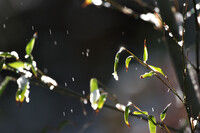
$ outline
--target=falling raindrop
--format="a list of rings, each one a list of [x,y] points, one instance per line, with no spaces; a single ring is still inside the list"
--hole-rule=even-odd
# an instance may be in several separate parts
[[[67,35],[69,35],[69,31],[67,29]]]
[[[152,108],[152,112],[154,112],[154,108]]]
[[[48,73],[48,69],[46,68],[44,68],[44,72],[45,74]]]
[[[67,83],[65,81],[65,87],[67,87]]]
[[[83,103],[84,101],[84,104],[86,104],[88,103],[87,99],[84,99]]]
[[[54,41],[54,45],[57,45],[57,41]]]
[[[72,79],[73,83],[75,80],[73,76]]]
[[[49,30],[49,34],[51,35],[52,34],[52,30],[50,28]]]
[[[136,70],[139,68],[135,67],[135,71]]]
[[[70,109],[70,112],[73,113],[73,109]]]
[[[86,55],[88,58],[90,50],[88,49],[86,49]]]
[[[64,111],[63,114],[64,117],[66,115]]]
[[[84,52],[82,52],[82,55],[84,55]]]
[[[85,91],[84,90],[82,91],[83,95],[85,95]]]
[[[3,28],[5,29],[6,28],[6,24],[3,24]]]
[[[35,30],[34,26],[31,27],[33,31]]]

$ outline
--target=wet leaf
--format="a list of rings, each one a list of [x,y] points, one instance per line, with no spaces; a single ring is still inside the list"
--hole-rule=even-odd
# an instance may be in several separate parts
[[[0,57],[9,58],[14,58],[19,59],[18,53],[14,51],[10,52],[0,52]]]
[[[136,115],[140,115],[145,114],[143,115],[148,115],[148,112],[146,111],[141,112],[139,111],[134,111],[133,114]]]
[[[28,79],[24,76],[21,76],[21,77],[17,79],[18,89],[16,93],[16,100],[17,102],[21,102],[22,103],[26,97],[26,101],[28,104],[29,100],[29,89],[28,91],[29,87],[29,83],[30,84]]]
[[[0,96],[1,96],[5,89],[7,85],[12,78],[8,76],[6,76],[6,77],[2,83],[0,85]]]
[[[90,100],[91,106],[95,111],[98,107],[98,105],[97,101],[98,101],[100,97],[100,93],[98,87],[98,83],[97,79],[93,78],[90,80]]]
[[[148,53],[146,45],[146,39],[145,41],[144,48],[143,61],[145,64],[148,59]]]
[[[140,76],[141,79],[148,77],[150,77],[154,75],[154,72],[152,71],[148,72],[150,73],[146,73]]]
[[[129,110],[130,106],[126,106],[124,113],[124,119],[126,124],[130,127],[130,125],[128,121],[128,120],[130,109]]]
[[[25,68],[25,63],[21,61],[15,61],[17,62],[8,63],[8,67],[9,66],[13,68],[18,69],[20,67]]]
[[[2,69],[5,62],[5,58],[2,58],[0,61],[0,73]]]
[[[35,33],[32,38],[28,43],[26,47],[26,53],[27,55],[31,55],[32,51],[34,47],[35,41],[37,34],[38,33]]]
[[[128,70],[129,64],[132,58],[133,58],[132,54],[131,56],[128,56],[125,61],[126,73]]]
[[[154,70],[154,71],[159,73],[163,75],[164,77],[165,75],[162,70],[161,68],[150,65],[149,66],[150,68]]]
[[[170,102],[165,108],[161,114],[160,115],[161,122],[162,121],[165,119],[167,110],[168,110],[168,108],[171,104]]]
[[[154,116],[149,116],[148,118],[148,122],[150,133],[156,133],[156,126],[155,123],[156,125],[156,120]]]
[[[114,65],[114,71],[112,75],[114,76],[115,80],[118,80],[117,68],[118,66],[120,54],[124,49],[124,47],[121,47],[119,51],[116,53]]]
[[[101,97],[98,99],[98,109],[101,109],[103,106],[105,102],[107,97],[107,93],[103,93],[99,96]]]

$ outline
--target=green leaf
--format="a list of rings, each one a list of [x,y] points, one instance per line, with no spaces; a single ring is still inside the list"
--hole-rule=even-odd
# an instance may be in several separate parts
[[[129,64],[132,58],[133,58],[132,54],[131,56],[128,56],[125,61],[126,73],[128,70]]]
[[[124,113],[124,119],[126,124],[130,127],[130,125],[128,121],[128,120],[130,109],[129,110],[130,106],[126,106]]]
[[[105,102],[107,97],[107,93],[102,93],[100,96],[99,100],[98,98],[98,103],[97,106],[98,104],[98,109],[101,109],[103,106]]]
[[[168,108],[171,104],[170,102],[165,108],[161,114],[160,115],[161,122],[162,121],[165,119],[167,110],[168,110]]]
[[[150,133],[156,133],[156,120],[154,116],[149,116],[148,118],[148,122]]]
[[[150,77],[154,75],[154,72],[152,71],[148,72],[150,73],[146,73],[140,76],[141,79],[148,77]]]
[[[25,68],[25,63],[21,61],[15,61],[17,62],[8,63],[8,67],[9,66],[13,68],[18,69],[20,67]]]
[[[121,47],[119,51],[116,53],[114,65],[114,71],[112,75],[114,76],[115,80],[118,80],[117,68],[118,66],[120,54],[124,49],[124,47]]]
[[[94,92],[93,91],[98,89],[98,82],[96,78],[92,78],[90,81],[90,93]]]
[[[26,101],[28,104],[29,100],[29,96],[28,98],[29,94],[29,89],[28,91],[29,87],[29,83],[30,84],[28,79],[24,76],[21,76],[21,77],[17,79],[18,89],[16,93],[16,100],[17,102],[21,102],[22,103],[26,97]]]
[[[31,55],[32,51],[34,47],[35,41],[37,35],[37,31],[33,36],[32,38],[29,42],[26,47],[26,53],[27,55]]]
[[[2,69],[5,62],[5,58],[2,58],[0,62],[0,73]]]
[[[144,52],[143,57],[143,61],[145,64],[148,59],[148,53],[147,48],[145,43],[144,45]],[[146,40],[145,41],[146,43]]]
[[[18,53],[14,51],[10,52],[0,52],[0,57],[9,58],[14,58],[19,59]]]
[[[162,70],[161,68],[150,65],[149,66],[150,68],[154,70],[154,71],[159,73],[163,75],[164,77],[165,75]]]
[[[148,112],[146,111],[141,112],[139,111],[134,111],[133,114],[136,115],[140,115],[145,114],[143,115],[148,115]]]
[[[1,96],[5,89],[7,85],[12,78],[10,76],[6,76],[6,77],[2,83],[0,85],[0,96]]]

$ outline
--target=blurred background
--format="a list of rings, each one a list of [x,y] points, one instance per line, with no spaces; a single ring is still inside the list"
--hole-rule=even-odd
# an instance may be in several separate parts
[[[154,29],[154,25],[124,14],[111,7],[107,8],[103,6],[88,5],[87,7],[83,7],[84,0],[61,0],[57,1],[51,0],[0,0],[0,51],[18,51],[20,58],[24,59],[26,45],[34,33],[38,31],[38,37],[33,51],[33,55],[38,67],[48,75],[56,80],[59,84],[79,93],[87,95],[89,92],[89,82],[91,78],[95,77],[105,85],[114,93],[122,104],[127,104],[130,100],[141,109],[147,111],[159,120],[159,115],[163,110],[167,104],[172,103],[168,111],[167,117],[165,121],[167,125],[177,128],[185,125],[185,112],[183,107],[170,91],[155,77],[143,79],[138,78],[143,74],[148,71],[135,61],[132,61],[128,72],[125,71],[124,63],[127,53],[123,53],[120,58],[119,69],[119,81],[115,81],[112,75],[115,55],[121,46],[125,47],[142,59],[143,53],[143,42],[146,37],[149,56],[148,63],[162,68],[163,72],[167,75],[177,90],[180,91],[169,55],[163,39],[163,32]],[[148,123],[139,119],[132,117],[129,118],[131,129],[125,125],[123,114],[104,107],[97,115],[92,109],[89,103],[85,106],[87,112],[86,116],[83,115],[80,100],[69,96],[62,95],[41,87],[31,84],[30,91],[30,102],[20,105],[16,103],[15,98],[17,87],[17,83],[10,82],[0,99],[0,133],[39,133],[41,132],[54,133],[58,125],[66,120],[71,122],[59,131],[62,133],[70,132],[87,133],[118,133],[127,132],[144,133],[148,132]],[[193,61],[194,39],[194,26],[192,25],[194,21],[189,19],[186,28],[188,31],[186,34],[186,46],[191,49],[189,58]],[[139,13],[143,13],[143,9],[136,5],[130,3],[130,7],[134,9]],[[0,82],[9,73],[2,71],[0,75]],[[150,0],[145,0],[150,5],[155,8],[155,2]],[[131,1],[127,0],[123,2],[128,5]],[[163,132],[158,126],[157,132]]]

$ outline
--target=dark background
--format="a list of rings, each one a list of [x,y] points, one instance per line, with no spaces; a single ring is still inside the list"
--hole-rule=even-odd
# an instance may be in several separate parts
[[[166,124],[177,127],[184,123],[184,119],[185,113],[173,94],[167,92],[167,88],[155,78],[139,79],[140,75],[146,72],[144,68],[134,61],[130,66],[129,73],[125,73],[124,60],[128,54],[122,54],[120,59],[119,74],[120,81],[116,82],[112,76],[114,59],[116,53],[121,46],[125,47],[142,59],[143,51],[143,39],[147,38],[147,45],[150,57],[148,63],[161,67],[177,89],[178,86],[166,47],[162,39],[163,33],[154,29],[153,25],[151,24],[124,14],[114,9],[91,5],[83,9],[81,5],[85,1],[73,0],[61,0],[57,1],[41,0],[0,0],[0,51],[17,51],[22,59],[24,59],[26,45],[34,33],[38,31],[38,37],[33,51],[33,55],[38,67],[60,84],[77,92],[89,94],[89,82],[91,78],[95,77],[109,87],[111,91],[115,93],[121,102],[126,105],[129,100],[130,100],[143,110],[147,110],[159,120],[159,115],[167,104],[172,102],[172,106],[169,110],[168,118],[166,118]],[[68,120],[72,123],[64,127],[60,132],[82,132],[91,133],[114,132],[118,133],[125,132],[148,132],[148,128],[147,123],[136,118],[130,118],[131,128],[126,127],[123,118],[123,114],[104,108],[100,111],[98,115],[91,109],[90,104],[85,105],[88,115],[83,116],[80,100],[53,92],[46,88],[42,88],[31,84],[30,93],[30,103],[23,103],[21,106],[15,102],[15,95],[17,88],[17,84],[12,82],[8,86],[2,97],[0,97],[0,133],[32,133],[41,132],[46,129],[49,132],[57,132],[54,130],[63,120]],[[144,11],[137,6],[130,5],[141,13]],[[1,82],[7,73],[3,71],[0,76]],[[192,41],[192,34],[185,35]],[[154,2],[147,1],[150,5],[154,6]]]

